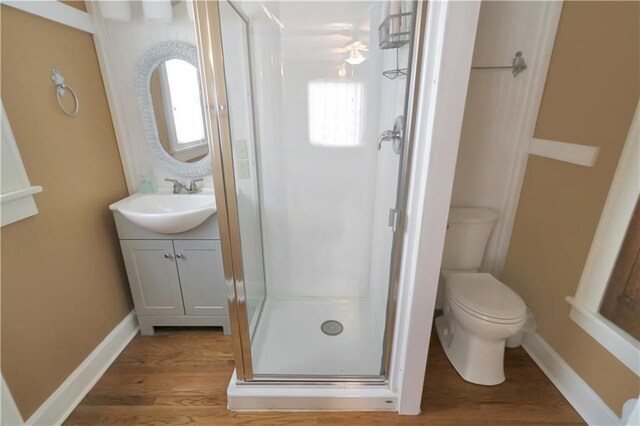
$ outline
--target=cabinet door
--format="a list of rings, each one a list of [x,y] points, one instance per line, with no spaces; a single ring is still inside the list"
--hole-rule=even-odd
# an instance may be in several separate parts
[[[126,268],[133,297],[138,315],[156,315],[177,316],[184,315],[184,308],[172,242],[168,240],[121,240],[121,245]]]
[[[176,255],[186,314],[191,315],[227,315],[228,310],[226,289],[223,268],[220,242],[216,240],[174,240],[174,244]]]

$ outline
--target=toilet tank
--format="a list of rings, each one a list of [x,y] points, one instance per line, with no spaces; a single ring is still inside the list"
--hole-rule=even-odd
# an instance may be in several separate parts
[[[442,269],[453,270],[477,270],[481,265],[485,250],[492,231],[499,217],[497,213],[492,210],[484,208],[450,208],[443,255]]]

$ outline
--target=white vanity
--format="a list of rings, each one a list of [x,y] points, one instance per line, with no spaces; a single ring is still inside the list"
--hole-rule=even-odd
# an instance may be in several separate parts
[[[214,197],[211,193],[192,194],[136,194],[109,206],[113,212],[131,290],[142,335],[154,334],[154,326],[222,326],[226,335],[230,333],[226,290]],[[176,222],[192,224],[190,229],[175,229]]]

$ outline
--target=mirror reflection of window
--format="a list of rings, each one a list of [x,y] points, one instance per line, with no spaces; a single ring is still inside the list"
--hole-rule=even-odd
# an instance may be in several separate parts
[[[164,67],[166,82],[168,88],[176,141],[178,145],[190,144],[200,142],[204,139],[204,129],[201,115],[202,111],[197,73],[197,69],[192,65],[185,61],[173,59],[165,62]]]
[[[170,59],[158,66],[151,78],[151,90],[152,100],[160,142],[166,152],[179,161],[188,162],[198,161],[208,153],[208,147],[204,131],[204,121],[199,81],[197,68],[189,62],[179,59]]]
[[[317,80],[309,82],[308,91],[309,137],[312,145],[335,147],[351,147],[363,145],[362,125],[364,106],[364,96],[365,90],[364,83],[355,81],[333,80]]]
[[[167,94],[166,98],[169,102],[170,112],[173,117],[172,124],[176,145],[186,145],[201,142],[204,138],[204,127],[202,121],[202,105],[200,101],[200,88],[198,84],[198,70],[188,62],[177,59],[172,59],[164,63],[162,69],[164,84],[163,91]]]

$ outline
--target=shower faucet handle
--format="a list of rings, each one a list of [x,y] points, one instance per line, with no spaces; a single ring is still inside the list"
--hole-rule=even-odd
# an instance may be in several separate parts
[[[396,154],[400,154],[402,150],[403,145],[404,131],[404,116],[398,116],[395,120],[393,130],[385,130],[381,135],[378,142],[377,150],[380,151],[382,146],[382,142],[387,141],[391,141],[392,143],[393,152]]]
[[[397,132],[390,130],[385,130],[381,135],[378,141],[378,151],[381,150],[382,144],[382,142],[387,141],[393,141],[399,138],[400,136],[399,132]]]

